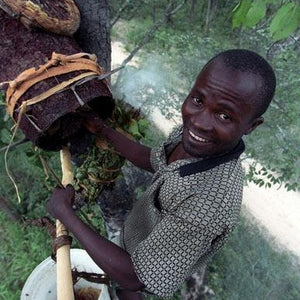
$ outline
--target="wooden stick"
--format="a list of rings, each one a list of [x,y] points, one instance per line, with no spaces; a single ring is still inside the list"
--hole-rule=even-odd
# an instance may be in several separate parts
[[[71,267],[70,252],[70,245],[65,245],[57,249],[56,260],[57,258],[57,300],[74,300],[73,284],[72,279]],[[72,171],[71,160],[71,156],[68,148],[64,147],[60,152],[61,165],[62,169],[62,184],[65,186],[73,183],[74,176]],[[58,237],[62,235],[68,235],[68,232],[64,225],[58,220],[56,220],[56,236]]]

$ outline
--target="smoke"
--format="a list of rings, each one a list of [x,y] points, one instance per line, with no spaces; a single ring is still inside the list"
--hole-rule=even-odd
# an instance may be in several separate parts
[[[172,69],[165,61],[162,57],[156,55],[149,57],[142,63],[140,67],[128,66],[122,73],[117,81],[117,85],[115,88],[116,98],[121,99],[126,102],[139,109],[156,123],[166,122],[164,128],[164,130],[167,134],[172,126],[181,122],[180,112],[180,108],[184,98],[182,90],[184,90],[179,74]]]

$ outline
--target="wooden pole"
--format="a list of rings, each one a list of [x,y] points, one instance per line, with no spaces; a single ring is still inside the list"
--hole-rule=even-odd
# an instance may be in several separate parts
[[[73,284],[72,279],[71,267],[70,252],[70,245],[65,245],[57,249],[56,257],[57,261],[57,300],[74,300]],[[69,184],[73,184],[73,180],[74,176],[72,171],[71,160],[71,156],[68,148],[64,146],[60,153],[61,164],[62,170],[62,184],[65,186]],[[56,220],[56,236],[58,237],[62,235],[68,235],[68,232],[64,225],[58,220]]]

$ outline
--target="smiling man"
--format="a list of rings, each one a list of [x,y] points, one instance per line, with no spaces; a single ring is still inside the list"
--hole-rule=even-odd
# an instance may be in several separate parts
[[[52,215],[61,220],[79,241],[98,265],[119,285],[118,294],[120,299],[142,299],[141,291],[164,297],[170,297],[188,276],[200,269],[222,247],[237,223],[242,199],[243,183],[243,171],[239,157],[245,147],[241,136],[248,134],[264,121],[262,115],[266,110],[274,94],[276,83],[274,72],[268,63],[259,55],[251,51],[240,49],[235,49],[220,53],[207,63],[199,74],[193,87],[182,106],[183,125],[175,129],[165,143],[153,149],[130,140],[106,125],[95,115],[88,115],[85,125],[89,131],[104,138],[112,144],[119,153],[138,166],[154,173],[151,185],[140,200],[135,204],[123,227],[119,247],[93,231],[76,216],[72,209],[74,190],[70,185],[65,189],[56,189],[50,199],[47,208]]]

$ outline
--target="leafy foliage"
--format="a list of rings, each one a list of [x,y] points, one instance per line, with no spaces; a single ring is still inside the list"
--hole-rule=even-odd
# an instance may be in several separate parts
[[[0,229],[0,237],[2,242],[0,250],[0,264],[3,271],[0,275],[0,300],[8,299],[12,300],[20,299],[20,295],[25,282],[35,267],[45,259],[51,255],[52,251],[51,237],[45,229],[38,228],[24,223],[17,223],[13,222],[0,210],[0,224],[5,224]],[[96,219],[93,215],[93,226],[98,230],[105,230],[95,222]],[[79,248],[79,244],[73,239],[72,248]]]
[[[285,38],[289,36],[289,34],[296,30],[300,23],[300,6],[295,3],[290,2],[284,5],[278,10],[272,21],[270,25],[270,33],[272,36],[273,40],[277,41]]]
[[[80,193],[90,205],[99,195],[105,186],[113,183],[116,178],[120,175],[121,170],[120,170],[124,163],[124,159],[119,156],[114,150],[113,148],[106,145],[101,149],[95,145],[90,148],[88,153],[84,161],[80,167],[76,168],[75,175],[75,190],[80,192]]]
[[[296,75],[297,71],[298,51],[287,46],[281,52],[277,53],[272,61],[277,77],[277,86],[275,98],[265,115],[265,123],[247,137],[248,150],[249,156],[257,160],[258,156],[262,165],[269,170],[267,176],[275,176],[278,186],[282,185],[291,190],[299,189],[299,169],[300,163],[299,159],[300,147],[299,104],[298,100],[299,90],[299,81]]]
[[[122,174],[121,169],[125,162],[125,159],[119,155],[111,145],[101,138],[97,137],[94,142],[90,147],[87,154],[82,154],[82,163],[78,166],[76,166],[74,174],[75,180],[74,186],[76,191],[83,197],[88,204],[90,204],[95,201],[105,187],[111,186],[118,177]],[[126,135],[131,139],[139,140],[144,137],[148,126],[148,120],[140,114],[139,110],[135,109],[127,104],[120,101],[116,101],[116,106],[113,115],[112,120],[108,121],[109,125],[119,131]]]
[[[300,297],[299,277],[300,275],[298,262],[291,257],[287,252],[275,250],[268,242],[268,237],[265,236],[261,228],[257,227],[244,215],[239,225],[234,232],[229,241],[225,246],[214,258],[209,267],[206,284],[215,291],[216,295],[215,300],[240,299],[288,299],[292,300]]]
[[[255,25],[264,17],[266,9],[265,4],[264,2],[260,1],[254,1],[246,0],[244,1],[240,1],[236,7],[233,10],[232,22],[233,28],[238,27],[243,25],[246,27],[251,27]]]
[[[274,41],[278,41],[287,38],[291,33],[295,31],[300,24],[300,7],[297,3],[288,1],[284,1],[274,14],[272,18],[271,22],[269,26],[269,31],[271,36]],[[238,4],[232,11],[232,22],[233,28],[242,26],[250,28],[256,25],[265,18],[268,5],[273,5],[277,1],[257,0],[253,1],[247,0],[241,0]]]
[[[41,230],[33,227],[26,227],[26,226],[14,223],[10,220],[0,211],[0,223],[6,225],[0,227],[1,246],[0,249],[0,263],[2,270],[0,277],[0,299],[19,299],[22,288],[27,278],[35,267],[38,264],[51,254],[51,242],[49,239],[47,234]]]

